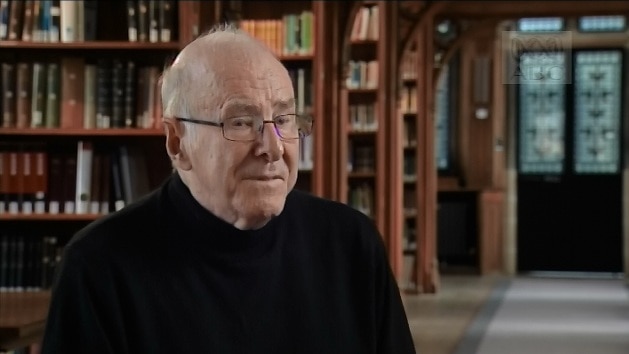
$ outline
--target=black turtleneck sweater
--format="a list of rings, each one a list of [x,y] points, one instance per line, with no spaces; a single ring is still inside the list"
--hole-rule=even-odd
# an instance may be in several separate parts
[[[283,212],[261,229],[253,231],[239,230],[211,214],[196,201],[178,175],[174,174],[161,187],[138,202],[91,224],[76,234],[66,247],[62,264],[55,283],[43,344],[43,353],[82,354],[232,353],[351,354],[387,353],[394,354],[415,353],[413,343],[397,286],[390,270],[383,244],[370,219],[346,205],[317,198],[295,190],[289,194]]]

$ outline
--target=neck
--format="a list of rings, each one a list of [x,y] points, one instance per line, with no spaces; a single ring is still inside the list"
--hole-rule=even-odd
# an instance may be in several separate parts
[[[266,225],[271,219],[270,217],[250,218],[242,217],[237,216],[235,221],[231,222],[226,220],[226,221],[231,223],[235,228],[242,230],[255,230],[260,229]]]
[[[216,204],[217,198],[211,196],[209,192],[197,186],[201,185],[190,180],[194,178],[183,171],[179,172],[182,181],[187,186],[195,200],[204,208],[217,217],[241,230],[256,230],[265,226],[273,217],[273,215],[260,214],[256,215],[243,215],[236,212],[235,208],[228,209],[224,208],[219,208]]]

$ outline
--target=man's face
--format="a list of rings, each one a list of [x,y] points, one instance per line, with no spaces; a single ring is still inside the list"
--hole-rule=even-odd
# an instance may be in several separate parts
[[[256,227],[282,211],[288,193],[296,184],[299,140],[281,140],[272,124],[265,123],[262,131],[253,142],[230,141],[224,138],[220,127],[194,126],[198,131],[198,143],[189,156],[192,167],[191,172],[196,185],[191,188],[199,201],[220,217],[240,228]],[[260,117],[269,120],[278,115],[295,113],[294,92],[290,78],[282,65],[269,55],[261,54],[254,59],[246,57],[242,60],[226,60],[222,69],[215,72],[216,92],[208,93],[204,106],[218,114],[209,119],[216,121],[247,115]]]

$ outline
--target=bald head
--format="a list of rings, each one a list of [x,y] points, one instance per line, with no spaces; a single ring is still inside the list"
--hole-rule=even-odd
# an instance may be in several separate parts
[[[281,65],[272,52],[261,42],[247,33],[229,25],[224,25],[216,27],[188,44],[178,55],[171,66],[165,70],[162,76],[162,84],[161,91],[164,117],[181,116],[209,116],[216,113],[212,111],[215,107],[210,106],[216,93],[220,91],[220,84],[230,73],[232,68],[246,68],[263,59],[276,61],[278,65]]]

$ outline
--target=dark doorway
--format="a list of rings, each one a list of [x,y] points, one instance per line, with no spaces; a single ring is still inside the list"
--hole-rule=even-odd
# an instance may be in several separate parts
[[[623,70],[624,54],[621,49],[587,50],[575,50],[569,54],[558,52],[553,54],[558,63],[571,61],[571,81],[558,84],[544,79],[542,60],[548,60],[550,53],[539,54],[534,52],[521,53],[520,62],[524,70],[541,70],[538,79],[518,83],[518,152],[517,200],[518,271],[622,272],[622,152]]]

